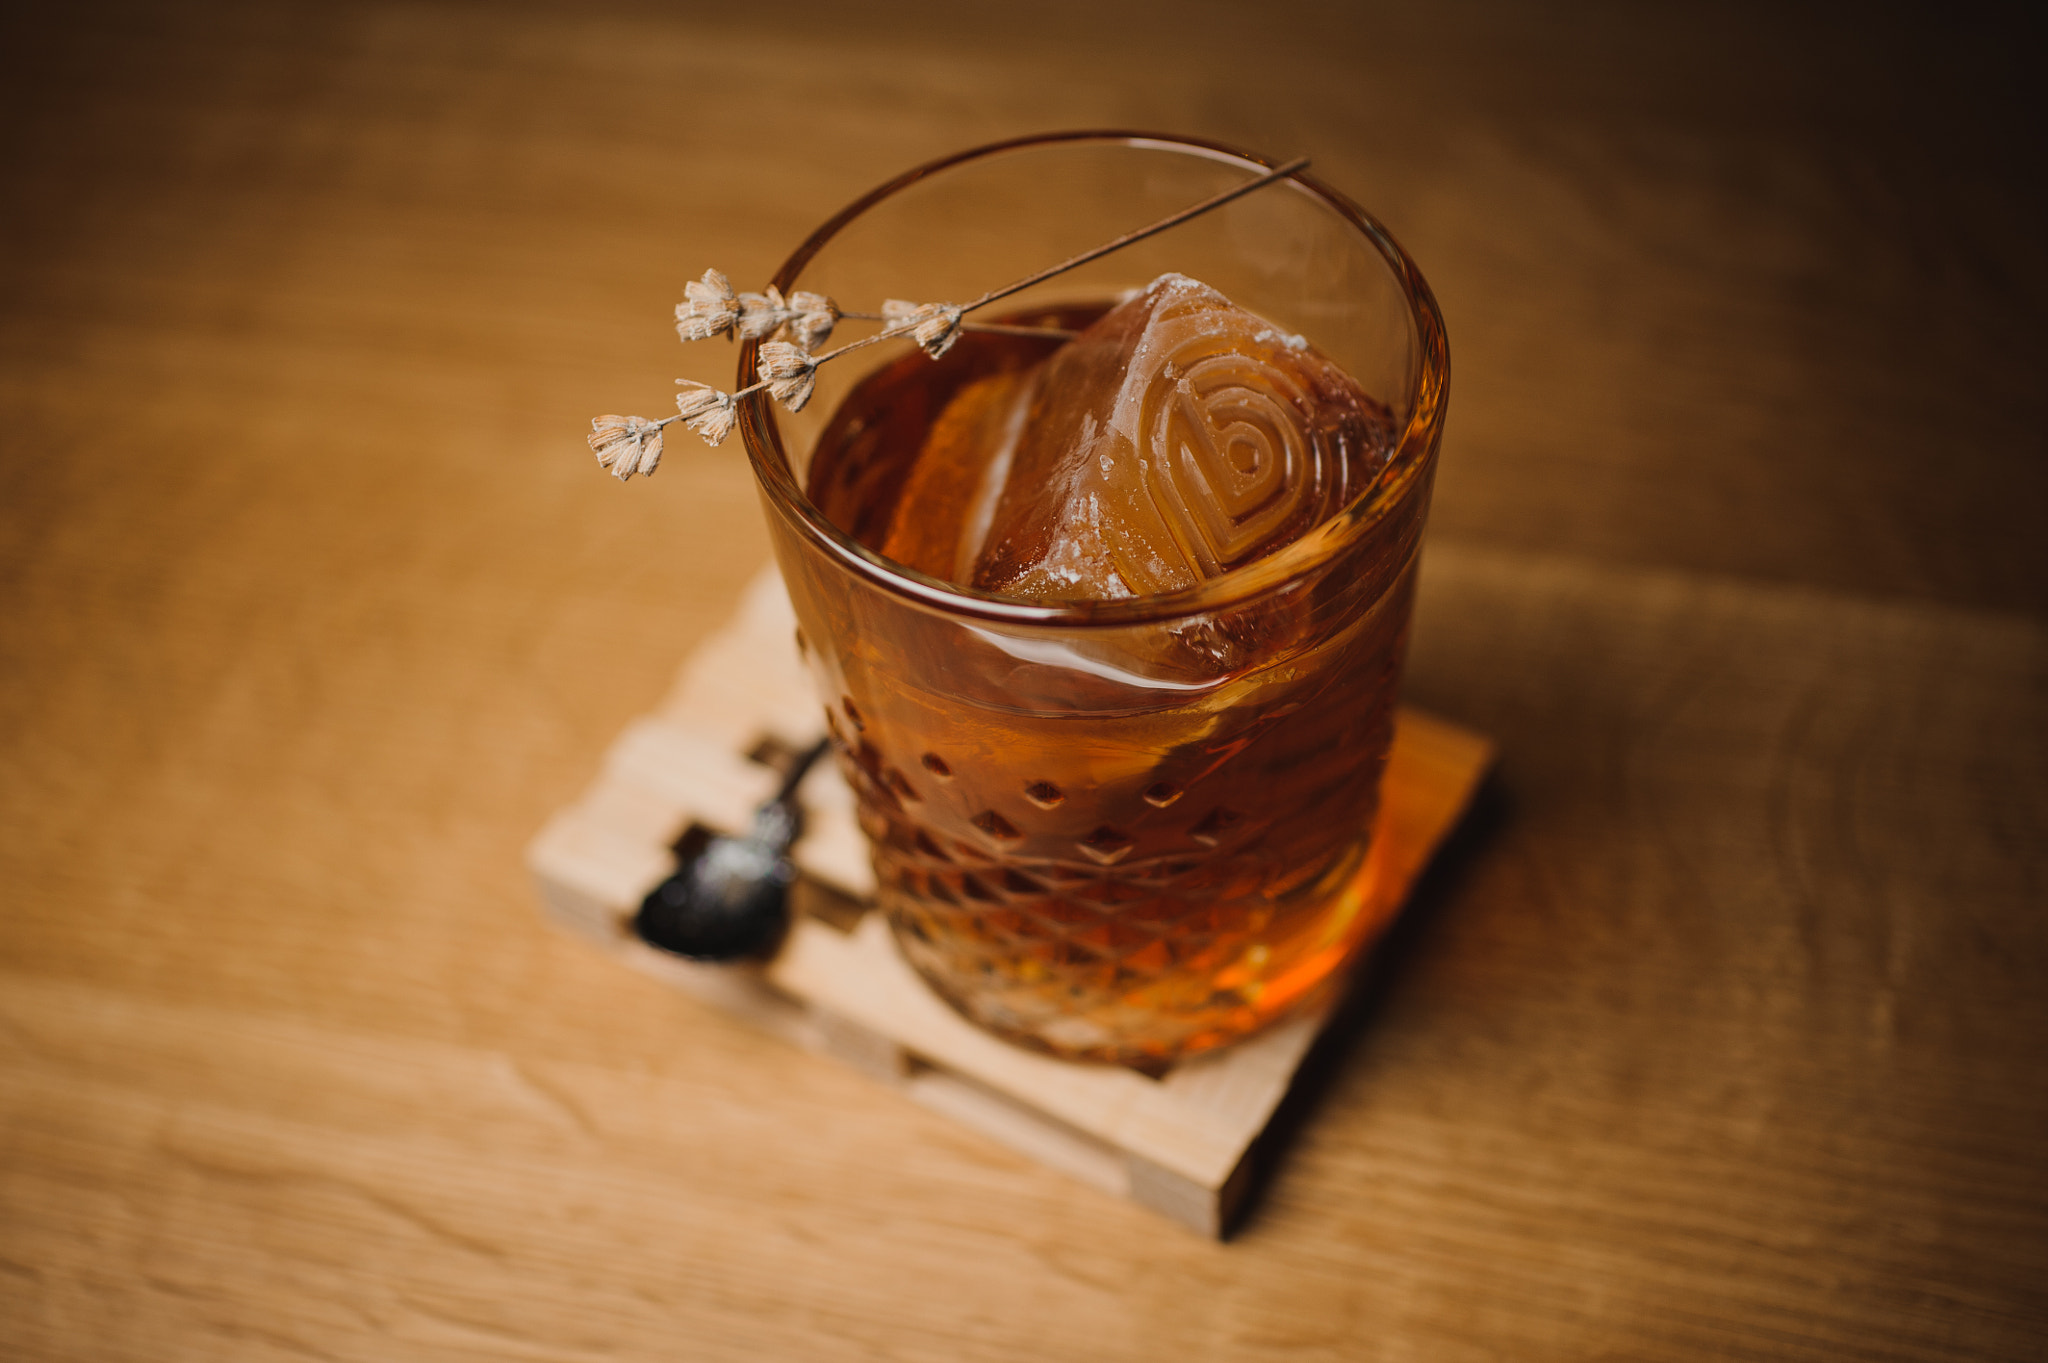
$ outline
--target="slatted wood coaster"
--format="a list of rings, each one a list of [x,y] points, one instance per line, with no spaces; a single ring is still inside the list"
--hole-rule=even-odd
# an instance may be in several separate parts
[[[690,656],[665,703],[620,735],[590,790],[551,820],[529,847],[528,861],[551,919],[642,969],[800,1045],[838,1057],[922,1102],[1094,1187],[1131,1198],[1211,1236],[1224,1234],[1254,1170],[1253,1152],[1330,1012],[1299,1017],[1234,1046],[1184,1061],[1157,1078],[1124,1068],[1066,1062],[1011,1046],[966,1022],[933,994],[898,955],[881,915],[867,912],[874,882],[851,793],[831,763],[817,763],[798,790],[806,827],[791,856],[799,869],[790,930],[772,960],[741,965],[700,964],[648,947],[631,932],[631,921],[644,896],[677,868],[675,846],[694,825],[714,832],[741,833],[780,783],[782,763],[822,735],[820,708],[794,648],[794,620],[779,579],[770,569],[749,588],[733,621]],[[1390,921],[1437,846],[1459,819],[1492,757],[1487,739],[1406,707],[1399,713],[1372,850],[1361,874],[1372,887],[1369,912]]]

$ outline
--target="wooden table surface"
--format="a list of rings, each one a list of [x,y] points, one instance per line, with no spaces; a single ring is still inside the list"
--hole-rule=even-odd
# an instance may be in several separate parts
[[[2020,1359],[2048,1355],[2048,341],[2042,110],[2026,87],[2044,35],[2016,12],[1606,6],[1355,8],[1063,4],[968,20],[952,7],[541,5],[395,0],[322,6],[9,7],[0,35],[0,1355],[10,1359]],[[668,309],[707,263],[759,282],[810,225],[869,184],[940,151],[1027,130],[1109,124],[1184,129],[1296,154],[1380,213],[1428,272],[1448,318],[1456,376],[1407,697],[1500,740],[1498,786],[1399,936],[1379,992],[1243,1234],[1219,1246],[1065,1179],[641,977],[542,925],[520,852],[768,556],[744,456],[680,441],[653,483],[619,487],[582,447],[591,414],[662,408],[676,374],[722,381],[728,353],[675,350]]]

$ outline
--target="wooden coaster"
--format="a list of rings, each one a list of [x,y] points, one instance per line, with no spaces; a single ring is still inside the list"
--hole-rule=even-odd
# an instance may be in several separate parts
[[[1011,1046],[969,1024],[931,993],[899,956],[881,915],[866,912],[874,881],[850,792],[831,763],[818,763],[799,789],[807,826],[792,855],[800,870],[791,930],[776,957],[762,964],[696,964],[646,946],[630,931],[631,920],[647,893],[677,868],[673,847],[692,826],[740,834],[779,784],[779,763],[821,736],[820,708],[795,651],[793,615],[772,568],[751,585],[733,622],[692,654],[664,705],[620,735],[590,790],[551,820],[529,847],[528,862],[552,919],[637,966],[799,1044],[834,1055],[919,1100],[1095,1187],[1132,1198],[1208,1235],[1221,1236],[1251,1175],[1249,1156],[1329,1014],[1299,1017],[1234,1046],[1187,1060],[1156,1079],[1124,1068],[1064,1062]],[[1398,716],[1366,878],[1374,915],[1390,921],[1427,861],[1462,813],[1493,755],[1487,739],[1405,707]]]

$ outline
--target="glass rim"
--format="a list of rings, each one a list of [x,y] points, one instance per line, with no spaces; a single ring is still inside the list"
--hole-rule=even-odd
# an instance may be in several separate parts
[[[1418,267],[1380,222],[1345,195],[1302,170],[1287,175],[1345,220],[1378,251],[1406,298],[1418,348],[1415,383],[1408,394],[1409,418],[1384,469],[1358,497],[1302,537],[1251,563],[1174,592],[1109,600],[1039,603],[977,591],[919,572],[860,544],[824,516],[797,482],[765,392],[740,399],[739,432],[756,476],[775,509],[814,547],[858,577],[898,597],[944,614],[1018,626],[1105,627],[1153,623],[1239,606],[1284,589],[1367,534],[1405,499],[1426,491],[1425,476],[1441,439],[1449,373],[1447,345],[1441,311]],[[1282,162],[1221,142],[1199,137],[1128,130],[1075,130],[1017,137],[974,147],[914,166],[855,199],[810,233],[779,268],[770,283],[786,295],[793,290],[803,269],[846,225],[902,190],[961,164],[1031,147],[1092,142],[1193,153],[1263,174]],[[746,340],[738,353],[737,385],[756,383],[760,340]]]

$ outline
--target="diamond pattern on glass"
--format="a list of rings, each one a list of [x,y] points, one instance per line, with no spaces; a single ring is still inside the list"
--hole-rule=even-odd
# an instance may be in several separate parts
[[[1014,825],[994,810],[985,810],[971,820],[972,825],[999,843],[1013,843],[1019,841],[1022,836]]]
[[[1130,851],[1135,841],[1127,834],[1110,825],[1102,825],[1076,844],[1092,860],[1103,865],[1111,865],[1123,859]]]
[[[1050,810],[1064,803],[1066,797],[1063,791],[1052,782],[1040,780],[1032,783],[1026,787],[1024,792],[1027,799],[1040,809]]]

